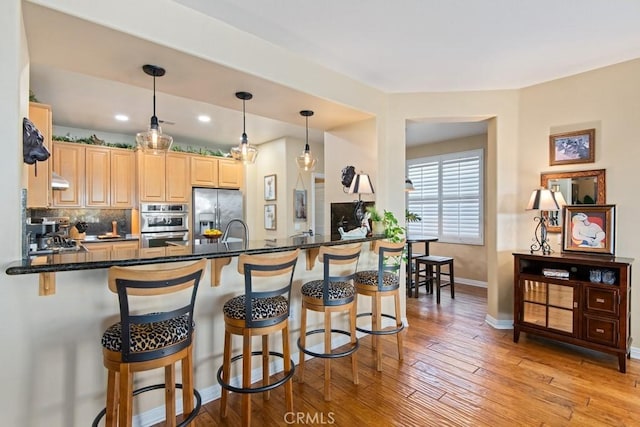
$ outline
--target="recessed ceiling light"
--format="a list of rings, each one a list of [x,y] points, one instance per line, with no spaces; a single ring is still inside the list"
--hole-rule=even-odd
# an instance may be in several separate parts
[[[211,121],[211,117],[206,115],[199,115],[198,118],[199,121],[205,123],[207,123]]]
[[[115,117],[116,120],[119,121],[128,121],[129,119],[130,118],[126,115],[122,114],[116,114]]]

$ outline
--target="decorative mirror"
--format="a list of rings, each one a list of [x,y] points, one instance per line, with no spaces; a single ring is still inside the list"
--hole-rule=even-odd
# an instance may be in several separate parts
[[[601,205],[606,204],[605,169],[599,169],[597,170],[592,170],[569,172],[545,173],[541,173],[541,186],[554,191],[560,191],[568,205],[592,204]],[[562,211],[555,212],[546,212],[547,222],[547,231],[561,233],[562,217]]]

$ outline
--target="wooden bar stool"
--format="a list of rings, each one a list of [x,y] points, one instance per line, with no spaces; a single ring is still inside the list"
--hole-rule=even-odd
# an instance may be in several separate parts
[[[407,260],[406,267],[406,284],[407,296],[412,296],[414,287],[415,287],[417,297],[417,287],[418,285],[415,280],[415,277],[419,277],[418,271],[415,261],[418,258],[426,254],[420,253],[411,253],[411,259]]]
[[[132,423],[133,396],[147,391],[165,388],[165,398],[166,426],[176,426],[175,388],[182,388],[183,420],[178,426],[186,426],[197,416],[201,405],[200,394],[193,388],[193,314],[198,285],[206,265],[206,258],[196,262],[159,264],[131,267],[110,267],[108,279],[109,289],[118,294],[121,321],[107,328],[102,337],[104,367],[108,368],[107,405],[98,415],[92,425],[97,426],[100,419],[106,415],[106,426],[130,427]],[[160,368],[165,368],[165,383],[153,385],[133,390],[133,373]],[[143,297],[147,300],[154,298],[154,305],[172,306],[170,311],[158,311],[142,314],[134,314],[134,307],[143,301],[129,296]],[[175,364],[181,362],[182,384],[175,384]],[[186,303],[177,301],[181,299],[187,299]],[[197,402],[194,407],[194,395]]]
[[[381,344],[378,340],[378,336],[395,334],[397,339],[398,359],[403,360],[403,352],[402,337],[400,333],[404,328],[401,318],[399,286],[400,280],[400,271],[404,246],[404,241],[396,243],[378,239],[374,244],[374,251],[378,256],[378,270],[358,271],[354,278],[355,286],[357,294],[371,297],[372,312],[366,313],[360,313],[356,317],[372,317],[372,325],[370,329],[355,327],[358,331],[372,335],[373,341],[373,347],[376,351],[377,371],[382,371],[382,353]],[[382,299],[386,296],[393,296],[395,306],[395,315],[386,314],[382,313]],[[382,317],[388,318],[395,321],[395,328],[382,328]]]
[[[293,412],[293,398],[292,379],[295,367],[290,355],[288,324],[291,290],[294,272],[300,249],[291,252],[261,255],[240,254],[238,261],[238,272],[245,276],[245,293],[229,300],[223,305],[225,329],[223,364],[218,370],[217,379],[222,388],[221,405],[221,417],[227,417],[227,404],[229,391],[242,394],[242,426],[251,425],[251,394],[265,392],[264,399],[268,400],[270,390],[284,385],[287,412]],[[251,387],[252,356],[262,356],[263,377],[261,386]],[[269,355],[283,359],[284,371],[282,378],[270,383],[269,366]],[[231,365],[238,360],[242,360],[242,387],[236,387],[230,384]],[[282,344],[282,353],[270,351],[268,345],[269,335],[281,330]],[[231,343],[232,335],[239,335],[243,337],[243,352],[231,358]],[[262,351],[252,351],[252,336],[262,336]]]
[[[305,354],[315,357],[323,358],[325,367],[324,390],[324,397],[327,401],[331,400],[331,360],[351,355],[353,383],[358,385],[357,359],[356,351],[359,345],[356,335],[356,292],[352,282],[357,266],[362,244],[358,243],[349,245],[323,246],[319,249],[318,260],[323,263],[323,279],[305,283],[301,288],[302,298],[302,307],[300,337],[297,344],[300,350],[299,373],[298,378],[300,383],[304,383],[304,370]],[[333,312],[349,312],[349,331],[331,328],[331,316]],[[307,331],[307,310],[321,312],[325,315],[323,328]],[[315,334],[324,334],[324,353],[315,352],[306,347],[306,337]],[[342,334],[350,337],[350,345],[348,349],[340,351],[332,351],[331,334]]]
[[[419,271],[423,265],[426,271],[425,276],[425,283],[434,287],[436,291],[436,298],[437,304],[440,304],[440,289],[446,286],[450,286],[451,298],[455,299],[454,266],[454,258],[450,257],[436,256],[430,255],[432,256],[423,256],[416,259],[416,271]],[[442,276],[448,276],[448,282],[442,285]],[[418,275],[416,272],[416,297],[418,290]],[[447,271],[442,270],[442,266],[447,266]]]

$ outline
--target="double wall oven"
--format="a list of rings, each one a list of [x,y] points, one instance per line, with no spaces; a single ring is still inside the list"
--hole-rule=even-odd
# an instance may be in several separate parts
[[[188,226],[189,222],[188,205],[184,204],[154,203],[145,203],[141,205],[140,215],[141,221],[140,227],[142,246],[144,248],[160,247],[167,246],[167,242],[174,241],[189,241],[189,235]]]

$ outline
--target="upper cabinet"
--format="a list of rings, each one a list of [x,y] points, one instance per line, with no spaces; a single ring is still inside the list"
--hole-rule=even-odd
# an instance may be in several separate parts
[[[231,188],[237,189],[242,187],[243,179],[243,168],[241,163],[234,160],[223,159],[219,158],[194,155],[191,158],[191,185],[197,187]]]
[[[136,173],[135,153],[131,150],[87,145],[72,143],[54,142],[53,170],[70,182],[67,190],[54,192],[53,205],[57,207],[127,208],[132,208],[136,203],[135,191]]]
[[[49,158],[48,160],[31,165],[24,164],[28,168],[27,208],[46,208],[51,206],[51,184],[50,180],[51,174],[50,166],[51,162]],[[44,144],[51,154],[52,149],[51,141],[52,135],[52,116],[51,107],[47,105],[31,102],[29,105],[29,118],[44,137]]]
[[[219,187],[224,188],[233,188],[238,189],[242,187],[243,183],[243,173],[244,171],[242,163],[234,160],[219,159],[218,170]]]
[[[85,145],[72,143],[55,142],[53,143],[53,150],[52,157],[53,159],[52,170],[64,178],[69,182],[69,186],[66,190],[53,192],[53,205],[56,207],[82,207],[84,202]]]
[[[190,200],[190,187],[188,179],[190,169],[189,158],[186,154],[170,152],[165,154],[153,154],[140,151],[138,152],[139,176],[139,193],[141,202],[177,202],[188,203]]]

